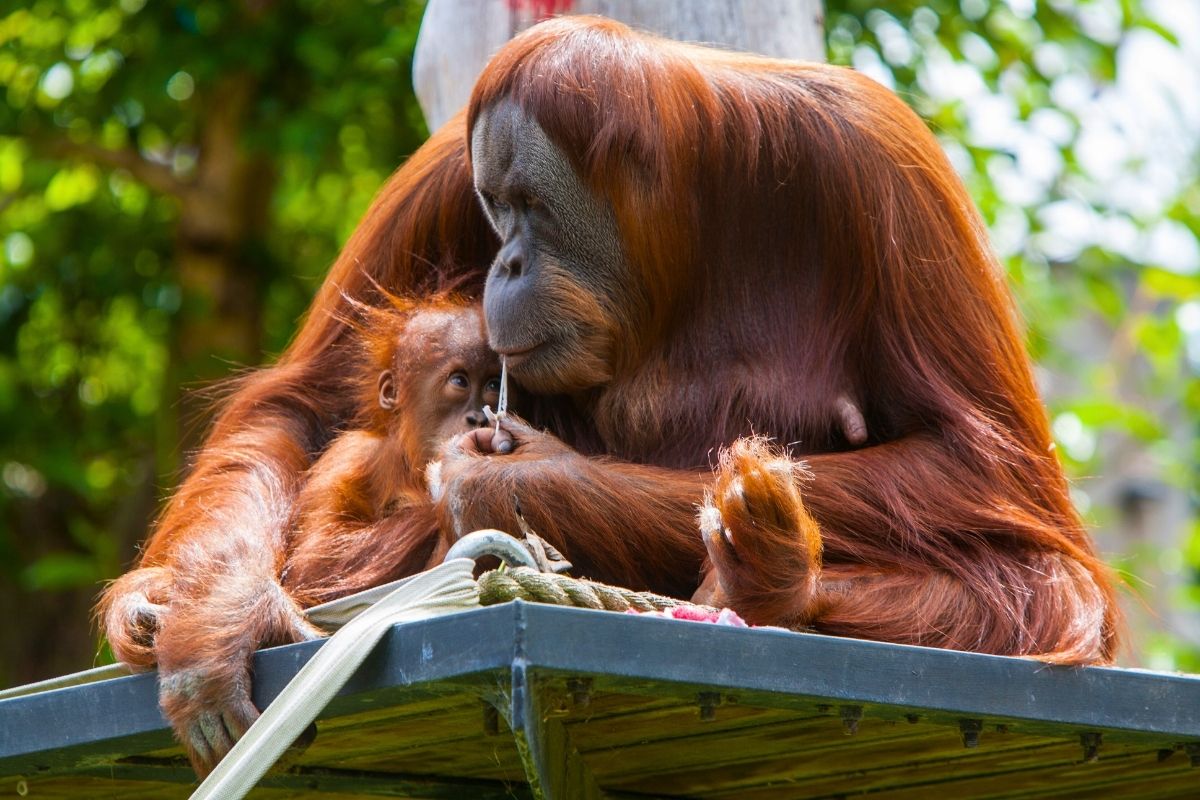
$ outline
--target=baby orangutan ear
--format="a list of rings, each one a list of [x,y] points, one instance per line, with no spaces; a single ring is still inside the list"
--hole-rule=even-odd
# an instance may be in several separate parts
[[[397,393],[396,386],[392,372],[389,370],[385,370],[380,374],[378,383],[379,391],[379,405],[381,408],[389,411],[395,409],[397,402]]]

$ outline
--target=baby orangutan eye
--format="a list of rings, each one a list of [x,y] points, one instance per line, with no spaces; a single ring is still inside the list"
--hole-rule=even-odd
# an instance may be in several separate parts
[[[457,388],[465,390],[469,390],[470,386],[470,382],[468,377],[465,373],[459,372],[455,372],[448,378],[448,384]]]

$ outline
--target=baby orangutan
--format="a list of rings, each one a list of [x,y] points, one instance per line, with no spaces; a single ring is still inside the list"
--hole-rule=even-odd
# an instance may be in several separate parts
[[[391,309],[363,308],[364,322],[360,329],[364,358],[357,384],[361,413],[356,427],[339,435],[311,468],[295,505],[294,530],[282,579],[283,586],[304,608],[419,572],[440,559],[438,524],[425,483],[425,468],[443,442],[486,424],[483,405],[497,406],[500,389],[500,360],[488,347],[480,308],[453,295],[410,303],[396,299]]]

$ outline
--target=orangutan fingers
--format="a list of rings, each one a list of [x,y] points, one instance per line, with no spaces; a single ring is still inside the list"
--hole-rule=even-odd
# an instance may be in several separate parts
[[[502,426],[495,429],[491,444],[493,451],[498,454],[509,454],[515,449],[516,443],[514,435],[508,430]]]
[[[151,602],[144,595],[135,600],[131,611],[132,623],[135,629],[139,631],[140,635],[147,636],[152,640],[153,634],[157,632],[161,624],[161,620],[168,610],[168,606]]]
[[[118,629],[111,629],[109,633],[110,641],[116,639],[118,644],[123,644],[121,637],[127,637],[135,646],[143,648],[153,648],[155,638],[160,628],[162,619],[168,611],[167,606],[151,602],[145,595],[139,592],[133,592],[118,601],[117,608],[122,618]]]
[[[495,434],[494,428],[477,428],[464,434],[457,440],[456,445],[459,452],[464,455],[481,455],[490,453],[492,449],[492,441]]]
[[[241,739],[249,729],[251,722],[245,721],[241,719],[232,711],[226,710],[220,714],[220,720],[231,741],[235,742]]]
[[[205,711],[200,714],[197,721],[197,725],[215,757],[218,760],[233,747],[234,736],[226,729],[222,715],[218,712],[212,711]]]
[[[205,727],[200,718],[198,718],[190,724],[186,726],[184,740],[191,764],[198,777],[203,778],[213,769],[220,757],[214,750],[212,744],[205,731]]]

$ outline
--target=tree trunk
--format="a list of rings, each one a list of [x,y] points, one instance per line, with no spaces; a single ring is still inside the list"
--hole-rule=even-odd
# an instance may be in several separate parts
[[[437,129],[466,103],[476,78],[495,51],[518,32],[550,16],[563,13],[603,15],[673,39],[710,44],[771,56],[803,60],[825,60],[823,3],[817,0],[572,0],[429,0],[416,46],[413,69],[415,90],[431,130]]]
[[[180,195],[180,215],[176,233],[175,260],[183,301],[172,338],[172,373],[165,382],[168,395],[179,398],[178,453],[192,450],[200,444],[212,403],[205,388],[234,369],[261,363],[261,299],[266,251],[260,244],[265,234],[275,177],[269,163],[246,152],[241,141],[258,88],[250,76],[234,74],[223,79],[215,89],[199,142],[199,158],[194,179]]]

